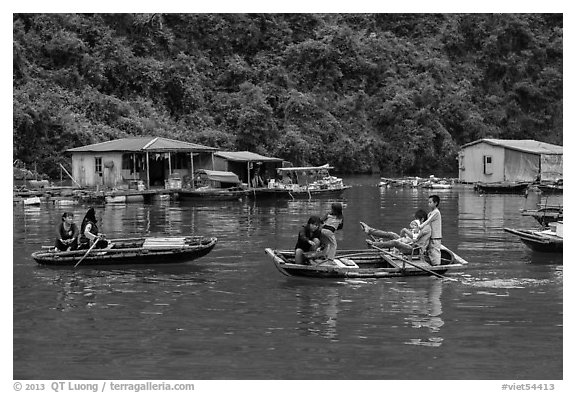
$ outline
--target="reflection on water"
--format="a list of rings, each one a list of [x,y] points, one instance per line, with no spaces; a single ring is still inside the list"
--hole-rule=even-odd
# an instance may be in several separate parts
[[[208,204],[168,202],[98,206],[95,211],[108,238],[153,235],[203,234],[218,237],[218,244],[210,254],[194,262],[161,267],[69,268],[37,267],[29,253],[50,242],[63,211],[72,211],[79,223],[88,207],[83,205],[30,207],[14,206],[14,309],[14,378],[19,379],[138,379],[414,379],[413,368],[419,369],[418,379],[481,379],[562,378],[562,303],[563,266],[561,257],[531,253],[524,245],[502,231],[502,227],[531,227],[533,218],[518,215],[524,201],[521,195],[484,196],[464,186],[440,192],[444,242],[470,262],[468,270],[453,274],[458,283],[426,277],[387,279],[325,280],[288,278],[277,272],[262,249],[266,247],[293,249],[299,227],[313,214],[324,214],[335,200],[344,203],[344,229],[337,232],[339,248],[359,248],[365,245],[358,221],[397,231],[408,224],[416,208],[425,208],[430,189],[379,189],[377,177],[357,177],[347,183],[356,184],[339,199],[222,202]]]

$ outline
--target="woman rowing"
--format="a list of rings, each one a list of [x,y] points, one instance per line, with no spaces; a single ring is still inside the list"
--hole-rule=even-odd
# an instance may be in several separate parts
[[[108,245],[108,241],[104,239],[104,235],[100,234],[98,229],[96,216],[94,208],[91,207],[86,214],[81,225],[80,232],[80,249],[85,249],[90,248],[96,241],[97,243],[93,248],[106,248]]]

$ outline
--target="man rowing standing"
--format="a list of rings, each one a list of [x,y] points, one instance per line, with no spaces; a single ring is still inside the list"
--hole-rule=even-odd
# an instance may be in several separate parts
[[[442,223],[441,214],[438,208],[441,199],[436,195],[431,195],[428,199],[428,206],[430,211],[426,220],[419,225],[420,229],[427,225],[430,225],[431,231],[431,235],[427,250],[431,265],[436,266],[441,264],[441,250],[442,228]]]

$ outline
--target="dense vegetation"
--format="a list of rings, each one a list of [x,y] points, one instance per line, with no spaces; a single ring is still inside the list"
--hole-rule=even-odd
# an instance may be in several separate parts
[[[63,151],[69,148],[129,136],[162,136],[232,150],[248,150],[289,160],[298,165],[333,164],[340,172],[367,172],[379,167],[385,175],[444,173],[455,173],[458,146],[483,137],[541,140],[562,145],[563,63],[563,23],[562,14],[286,14],[14,14],[13,19],[13,157],[45,173],[58,174],[57,163],[69,163]]]

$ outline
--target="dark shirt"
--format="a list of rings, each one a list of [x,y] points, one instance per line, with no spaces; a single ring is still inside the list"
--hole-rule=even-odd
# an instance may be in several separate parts
[[[298,240],[295,249],[299,248],[306,252],[310,251],[311,246],[309,242],[315,238],[320,239],[321,233],[320,229],[315,230],[317,231],[312,232],[308,226],[309,225],[304,225],[300,230],[298,236]]]
[[[82,227],[80,235],[80,242],[83,243],[89,243],[89,240],[84,234],[85,227],[89,224],[91,224],[91,227],[89,232],[94,235],[98,235],[98,228],[95,222],[88,221],[82,225]]]
[[[57,233],[58,237],[58,239],[66,240],[75,238],[78,236],[79,232],[77,225],[75,223],[71,223],[70,229],[66,230],[64,227],[64,223],[60,223]]]

